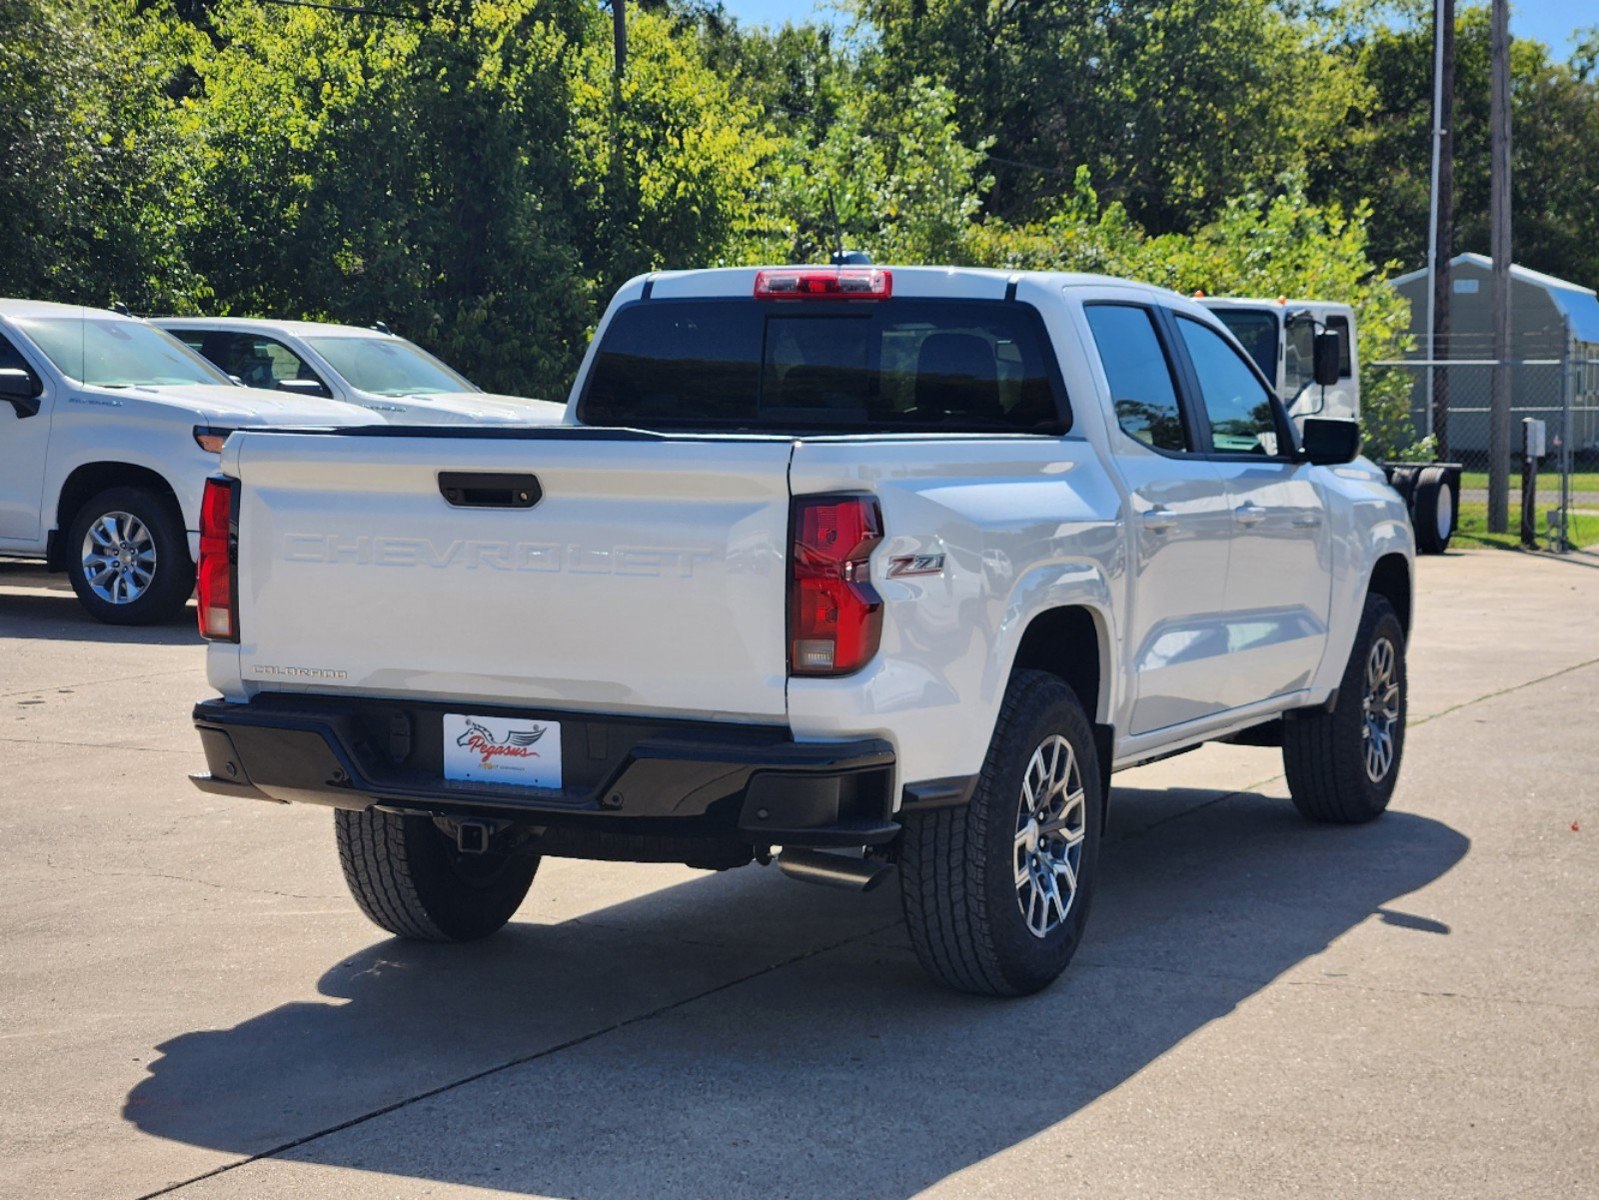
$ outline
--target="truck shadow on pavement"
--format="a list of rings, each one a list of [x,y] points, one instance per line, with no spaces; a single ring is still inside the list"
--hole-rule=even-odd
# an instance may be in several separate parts
[[[473,947],[430,947],[385,940],[326,971],[317,988],[329,1001],[286,1004],[227,1029],[174,1036],[127,1099],[124,1117],[148,1134],[236,1154],[348,1167],[443,1183],[585,1198],[753,1194],[907,1196],[1042,1132],[1093,1102],[1296,966],[1296,982],[1359,985],[1306,964],[1355,925],[1380,920],[1389,939],[1447,937],[1449,928],[1394,902],[1447,873],[1468,852],[1468,839],[1441,823],[1399,811],[1362,828],[1310,828],[1280,796],[1117,789],[1089,940],[1064,978],[1038,996],[1004,1002],[946,994],[923,980],[907,946],[892,886],[865,898],[806,887],[754,869],[688,882],[554,925],[520,924]]]
[[[204,645],[196,629],[196,617],[192,606],[172,622],[149,626],[118,626],[103,624],[89,616],[62,575],[48,575],[39,564],[0,560],[0,588],[9,589],[0,596],[0,635],[8,638],[104,644]]]

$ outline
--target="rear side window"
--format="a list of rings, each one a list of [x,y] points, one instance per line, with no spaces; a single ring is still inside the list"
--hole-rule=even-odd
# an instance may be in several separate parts
[[[847,432],[861,430],[1062,433],[1068,424],[1064,397],[1043,325],[1031,306],[1002,302],[900,300],[839,303],[769,303],[746,300],[646,301],[624,308],[612,319],[598,349],[577,414],[585,424],[667,429]]]
[[[1154,327],[1151,312],[1141,307],[1117,304],[1090,304],[1085,310],[1109,385],[1113,407],[1122,430],[1142,443],[1171,453],[1190,450],[1171,369]]]

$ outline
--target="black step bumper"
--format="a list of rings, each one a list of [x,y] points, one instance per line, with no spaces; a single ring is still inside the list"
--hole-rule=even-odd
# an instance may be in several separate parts
[[[192,777],[204,792],[353,809],[380,807],[464,819],[515,820],[549,827],[741,841],[753,846],[855,846],[884,844],[900,833],[893,815],[894,758],[891,744],[876,737],[835,743],[797,743],[784,728],[473,706],[477,716],[511,716],[560,721],[564,786],[560,790],[484,785],[443,778],[443,715],[463,707],[274,693],[240,704],[217,700],[198,703],[193,715],[207,757],[208,773]]]

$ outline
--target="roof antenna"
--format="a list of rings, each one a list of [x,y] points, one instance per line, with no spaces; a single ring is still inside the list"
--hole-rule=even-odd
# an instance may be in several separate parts
[[[132,316],[131,312],[128,306],[123,301],[114,301],[111,306],[111,310],[122,316]]]
[[[828,216],[834,237],[834,249],[830,257],[832,265],[836,267],[872,265],[871,255],[863,251],[845,249],[842,232],[835,208],[832,189],[827,191],[828,205]]]
[[[384,321],[377,321],[373,323],[372,328],[379,333],[392,336],[392,332],[389,326]]]
[[[830,186],[827,190],[828,217],[834,237],[834,250],[831,256],[832,263],[836,266],[842,266],[845,259],[844,244],[834,202],[833,190]]]

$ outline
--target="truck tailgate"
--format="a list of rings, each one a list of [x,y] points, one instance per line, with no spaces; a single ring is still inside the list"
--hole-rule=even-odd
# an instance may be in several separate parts
[[[546,437],[237,435],[234,468],[240,479],[240,673],[248,691],[329,691],[682,716],[781,717],[785,711],[788,440],[633,439],[562,430]],[[459,507],[442,493],[455,474],[535,476],[541,497],[530,507]]]

